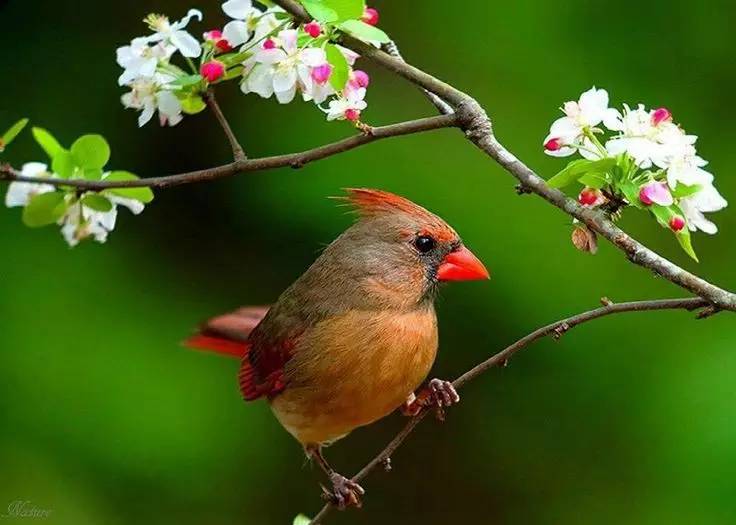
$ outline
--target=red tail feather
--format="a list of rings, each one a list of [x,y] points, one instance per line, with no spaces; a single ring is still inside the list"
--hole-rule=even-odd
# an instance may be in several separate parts
[[[247,352],[249,347],[247,343],[236,341],[205,335],[195,335],[185,341],[184,345],[191,348],[202,350],[210,351],[243,359]]]

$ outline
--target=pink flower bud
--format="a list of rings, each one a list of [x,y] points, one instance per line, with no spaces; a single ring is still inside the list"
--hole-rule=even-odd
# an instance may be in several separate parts
[[[672,121],[672,116],[671,112],[667,109],[662,107],[655,110],[652,114],[652,125],[657,126],[663,122],[668,122]]]
[[[322,28],[318,22],[314,20],[304,25],[304,31],[308,34],[313,38],[317,38],[322,32]]]
[[[311,74],[312,79],[319,84],[323,84],[327,82],[332,72],[333,68],[329,63],[325,63],[312,69]]]
[[[639,197],[640,201],[646,205],[657,204],[663,206],[669,206],[673,204],[674,200],[666,184],[662,182],[650,182],[640,188]]]
[[[557,151],[561,149],[564,145],[561,139],[559,138],[552,138],[544,144],[544,148],[548,151]]]
[[[373,8],[366,7],[362,16],[361,20],[367,24],[374,26],[378,24],[379,20],[379,14],[377,10]]]
[[[360,117],[360,111],[355,109],[350,108],[352,109],[347,109],[344,114],[345,118],[350,121],[355,122],[356,120],[357,122]]]
[[[232,51],[233,48],[227,40],[223,38],[222,31],[215,29],[207,32],[203,35],[205,40],[213,44],[218,52],[227,52]]]
[[[365,72],[361,70],[354,70],[351,75],[349,82],[350,86],[356,89],[361,88],[365,88],[369,85],[370,81],[369,75]]]
[[[225,65],[221,62],[217,60],[211,60],[202,64],[200,69],[200,73],[207,81],[211,83],[216,81],[220,79],[224,76],[225,72]]]
[[[270,38],[269,38],[264,41],[262,45],[263,49],[269,50],[272,49],[276,48],[276,44],[274,40]]]
[[[597,189],[585,187],[580,193],[578,197],[578,202],[584,206],[594,206],[600,204],[605,201],[603,194]]]
[[[684,228],[686,224],[684,218],[680,216],[673,216],[669,221],[669,225],[671,229],[675,232],[679,232]]]

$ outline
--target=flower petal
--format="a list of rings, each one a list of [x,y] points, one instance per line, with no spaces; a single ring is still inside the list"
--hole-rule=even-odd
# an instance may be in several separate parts
[[[183,56],[190,58],[195,58],[200,56],[201,52],[201,47],[199,42],[195,38],[185,31],[181,30],[179,30],[172,32],[170,39],[171,43],[181,52]]]
[[[222,4],[223,11],[230,17],[236,19],[244,20],[253,9],[252,0],[228,0]]]

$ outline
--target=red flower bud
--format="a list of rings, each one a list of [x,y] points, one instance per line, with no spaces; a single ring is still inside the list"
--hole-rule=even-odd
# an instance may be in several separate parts
[[[671,112],[667,109],[662,107],[655,110],[652,114],[652,125],[657,126],[663,122],[668,122],[672,120],[672,116]]]
[[[211,60],[202,64],[200,69],[200,73],[207,81],[211,83],[216,81],[220,79],[224,76],[225,72],[225,65],[221,62],[217,60]]]
[[[549,140],[544,144],[544,148],[549,151],[556,151],[560,150],[563,146],[563,144],[560,138],[553,138]]]
[[[601,201],[602,195],[600,191],[595,189],[585,187],[580,193],[578,197],[578,202],[584,206],[591,206],[595,205]]]
[[[320,85],[325,83],[329,78],[334,68],[328,63],[312,68],[311,75],[312,79]]]
[[[378,24],[379,20],[379,14],[377,10],[373,8],[366,7],[362,16],[361,20],[367,24],[374,26]]]
[[[355,109],[347,109],[344,114],[345,118],[350,121],[354,122],[359,120],[360,116],[360,111]]]
[[[671,229],[675,232],[679,232],[685,227],[686,223],[683,217],[679,216],[673,216],[669,221],[669,225]]]
[[[313,38],[317,38],[322,32],[322,28],[318,22],[314,20],[304,25],[304,31],[308,34]]]
[[[269,50],[272,49],[276,48],[276,44],[273,39],[269,38],[264,41],[262,45],[263,49]]]

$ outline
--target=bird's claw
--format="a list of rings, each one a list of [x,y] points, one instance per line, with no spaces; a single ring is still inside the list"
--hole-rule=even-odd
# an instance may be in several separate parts
[[[437,420],[444,421],[445,416],[444,409],[458,403],[460,399],[459,395],[451,382],[435,378],[431,380],[427,386],[416,396],[412,395],[403,406],[401,410],[404,415],[411,416],[415,416],[425,408],[434,407]]]
[[[330,474],[330,480],[333,487],[331,491],[322,486],[323,494],[323,498],[329,501],[339,509],[343,510],[350,506],[354,506],[360,508],[362,504],[361,496],[365,495],[365,490],[357,483],[337,473]]]

